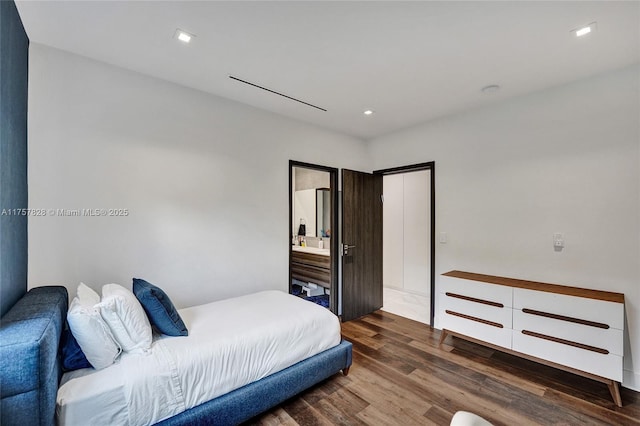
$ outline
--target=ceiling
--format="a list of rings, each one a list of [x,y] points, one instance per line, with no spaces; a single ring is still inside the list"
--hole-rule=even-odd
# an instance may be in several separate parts
[[[16,1],[30,41],[58,48],[364,139],[369,139],[429,120],[573,81],[640,61],[640,2],[467,1],[368,1],[202,2],[166,1]],[[325,112],[231,79],[230,75],[324,108]],[[598,30],[579,39],[569,31],[597,20]],[[174,37],[177,27],[197,35],[191,43],[183,44]],[[483,94],[480,88],[494,83],[502,87],[497,93]],[[362,115],[365,108],[376,112],[370,116]]]

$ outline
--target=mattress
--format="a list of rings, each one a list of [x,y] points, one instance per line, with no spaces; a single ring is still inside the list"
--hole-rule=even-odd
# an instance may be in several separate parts
[[[143,354],[124,353],[117,363],[102,370],[85,369],[64,373],[57,395],[57,417],[59,425],[143,425],[152,424],[272,374],[339,344],[341,339],[339,319],[325,308],[279,291],[267,291],[178,310],[189,331],[189,336],[173,337],[155,335],[150,352]]]

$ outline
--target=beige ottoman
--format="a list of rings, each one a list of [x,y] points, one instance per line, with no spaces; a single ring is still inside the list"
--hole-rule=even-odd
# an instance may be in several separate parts
[[[451,421],[450,426],[492,426],[492,424],[481,417],[475,414],[469,412],[463,411],[457,411],[454,415]]]

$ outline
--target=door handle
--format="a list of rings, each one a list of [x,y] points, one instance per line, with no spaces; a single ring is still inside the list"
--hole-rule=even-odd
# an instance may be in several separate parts
[[[343,256],[347,256],[350,254],[349,251],[349,250],[354,248],[357,246],[353,245],[344,244],[342,245],[343,249],[342,251],[343,255]]]

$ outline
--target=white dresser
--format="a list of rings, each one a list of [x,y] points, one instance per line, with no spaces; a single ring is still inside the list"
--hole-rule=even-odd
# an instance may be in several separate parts
[[[439,286],[439,317],[442,330],[440,343],[450,334],[548,365],[594,379],[607,384],[615,403],[622,406],[619,390],[623,370],[624,294],[593,290],[457,271],[452,271],[442,275]]]

